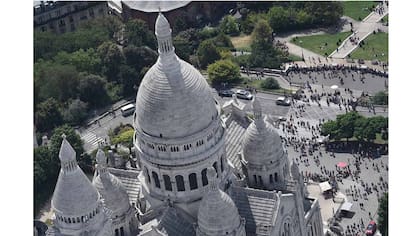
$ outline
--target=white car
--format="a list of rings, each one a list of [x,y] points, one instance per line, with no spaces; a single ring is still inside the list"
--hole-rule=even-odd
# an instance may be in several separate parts
[[[284,96],[281,96],[276,99],[276,104],[278,105],[282,105],[287,106],[291,105],[291,103],[290,99]]]
[[[253,99],[253,95],[249,92],[244,90],[237,90],[236,93],[237,98],[249,100],[252,100]]]

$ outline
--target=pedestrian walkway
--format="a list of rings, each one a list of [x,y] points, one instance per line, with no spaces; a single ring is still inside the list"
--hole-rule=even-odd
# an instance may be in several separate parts
[[[384,26],[380,23],[378,23],[384,16],[388,14],[388,7],[384,4],[379,4],[375,10],[370,14],[359,24],[354,27],[354,33],[347,38],[343,42],[337,49],[337,50],[330,54],[329,57],[342,59],[347,57],[353,51],[358,48],[360,42],[366,38],[376,30],[381,29],[379,30],[384,31]],[[380,14],[378,9],[381,9]]]
[[[89,131],[82,135],[81,138],[84,142],[84,147],[87,153],[89,153],[98,147],[98,143],[106,141],[101,137],[99,137],[95,134]]]

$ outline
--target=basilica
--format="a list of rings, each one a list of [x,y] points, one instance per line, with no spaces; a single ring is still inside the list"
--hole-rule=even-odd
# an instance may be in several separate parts
[[[310,197],[296,163],[290,163],[280,135],[262,112],[261,106],[255,95],[252,102],[253,116],[247,115],[244,110],[245,105],[234,96],[232,100],[222,105],[216,101],[204,77],[193,66],[177,57],[173,44],[170,25],[164,15],[159,13],[155,26],[159,57],[144,77],[138,91],[133,124],[136,132],[133,137],[137,168],[125,169],[113,168],[110,154],[99,147],[96,157],[96,167],[93,181],[89,180],[79,167],[76,160],[76,154],[64,135],[59,155],[61,168],[51,203],[54,212],[53,225],[47,230],[47,235],[96,236],[188,236],[192,235],[213,236],[229,235],[234,236],[256,235],[297,236],[323,236],[323,227],[318,200]]]

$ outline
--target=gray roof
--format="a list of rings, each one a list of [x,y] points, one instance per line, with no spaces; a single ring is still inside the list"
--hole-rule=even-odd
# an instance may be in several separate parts
[[[130,204],[136,203],[137,202],[137,198],[141,187],[140,181],[138,178],[139,173],[140,175],[140,171],[132,170],[124,170],[112,168],[108,168],[109,172],[115,176],[120,180],[122,184],[125,188],[129,197]]]
[[[235,203],[238,209],[240,216],[246,219],[245,227],[247,235],[256,235],[257,226],[269,226],[274,225],[277,215],[277,210],[279,203],[279,198],[275,192],[232,186],[230,190],[230,195],[232,199]]]
[[[227,128],[226,145],[226,151],[227,159],[232,163],[239,173],[243,174],[241,166],[240,159],[237,154],[241,151],[242,143],[246,129],[246,124],[243,124],[233,119]]]
[[[173,10],[179,8],[183,7],[190,3],[192,1],[121,1],[124,3],[132,9],[133,9],[145,12],[165,12]]]
[[[188,220],[183,217],[182,213],[179,209],[171,207],[167,207],[164,211],[156,228],[161,232],[164,233],[169,236],[196,236],[195,231],[193,225]]]

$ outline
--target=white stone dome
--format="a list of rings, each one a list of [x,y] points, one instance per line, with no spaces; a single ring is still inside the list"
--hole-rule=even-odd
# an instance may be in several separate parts
[[[170,138],[176,138],[188,136],[200,131],[209,126],[212,121],[217,115],[216,105],[209,86],[201,74],[191,65],[175,56],[173,61],[167,64],[159,57],[158,62],[151,67],[144,77],[140,87],[138,91],[136,105],[136,121],[137,127],[147,134],[157,137]]]
[[[105,206],[113,212],[113,215],[118,215],[118,216],[122,215],[128,211],[130,207],[129,198],[125,188],[122,184],[120,180],[115,176],[113,174],[107,173],[108,176],[99,175],[94,178],[93,184],[98,190],[102,197],[105,201]]]
[[[51,203],[54,210],[63,216],[82,216],[93,211],[99,205],[99,194],[90,181],[77,164],[74,150],[65,138],[64,135],[60,151],[61,168],[54,192]]]
[[[122,215],[128,211],[130,207],[129,197],[125,188],[117,177],[112,174],[107,170],[106,159],[105,153],[99,148],[97,153],[96,158],[98,165],[97,174],[93,180],[93,184],[99,192],[102,197],[105,201],[105,205],[108,209],[112,210],[113,214],[118,216]]]
[[[216,171],[212,168],[208,168],[207,173],[210,183],[208,192],[202,199],[199,207],[198,216],[198,224],[201,231],[208,235],[224,235],[230,233],[234,230],[239,228],[241,222],[238,210],[235,204],[228,194],[220,190],[217,186]]]
[[[168,21],[163,15],[164,14],[159,13],[157,19],[155,23],[155,34],[159,36],[166,36],[170,35],[171,31],[169,22]]]
[[[284,155],[284,151],[281,138],[278,133],[271,124],[261,118],[257,120],[254,120],[251,124],[247,129],[243,141],[243,153],[245,160],[253,164],[268,164],[272,161],[276,160]]]

